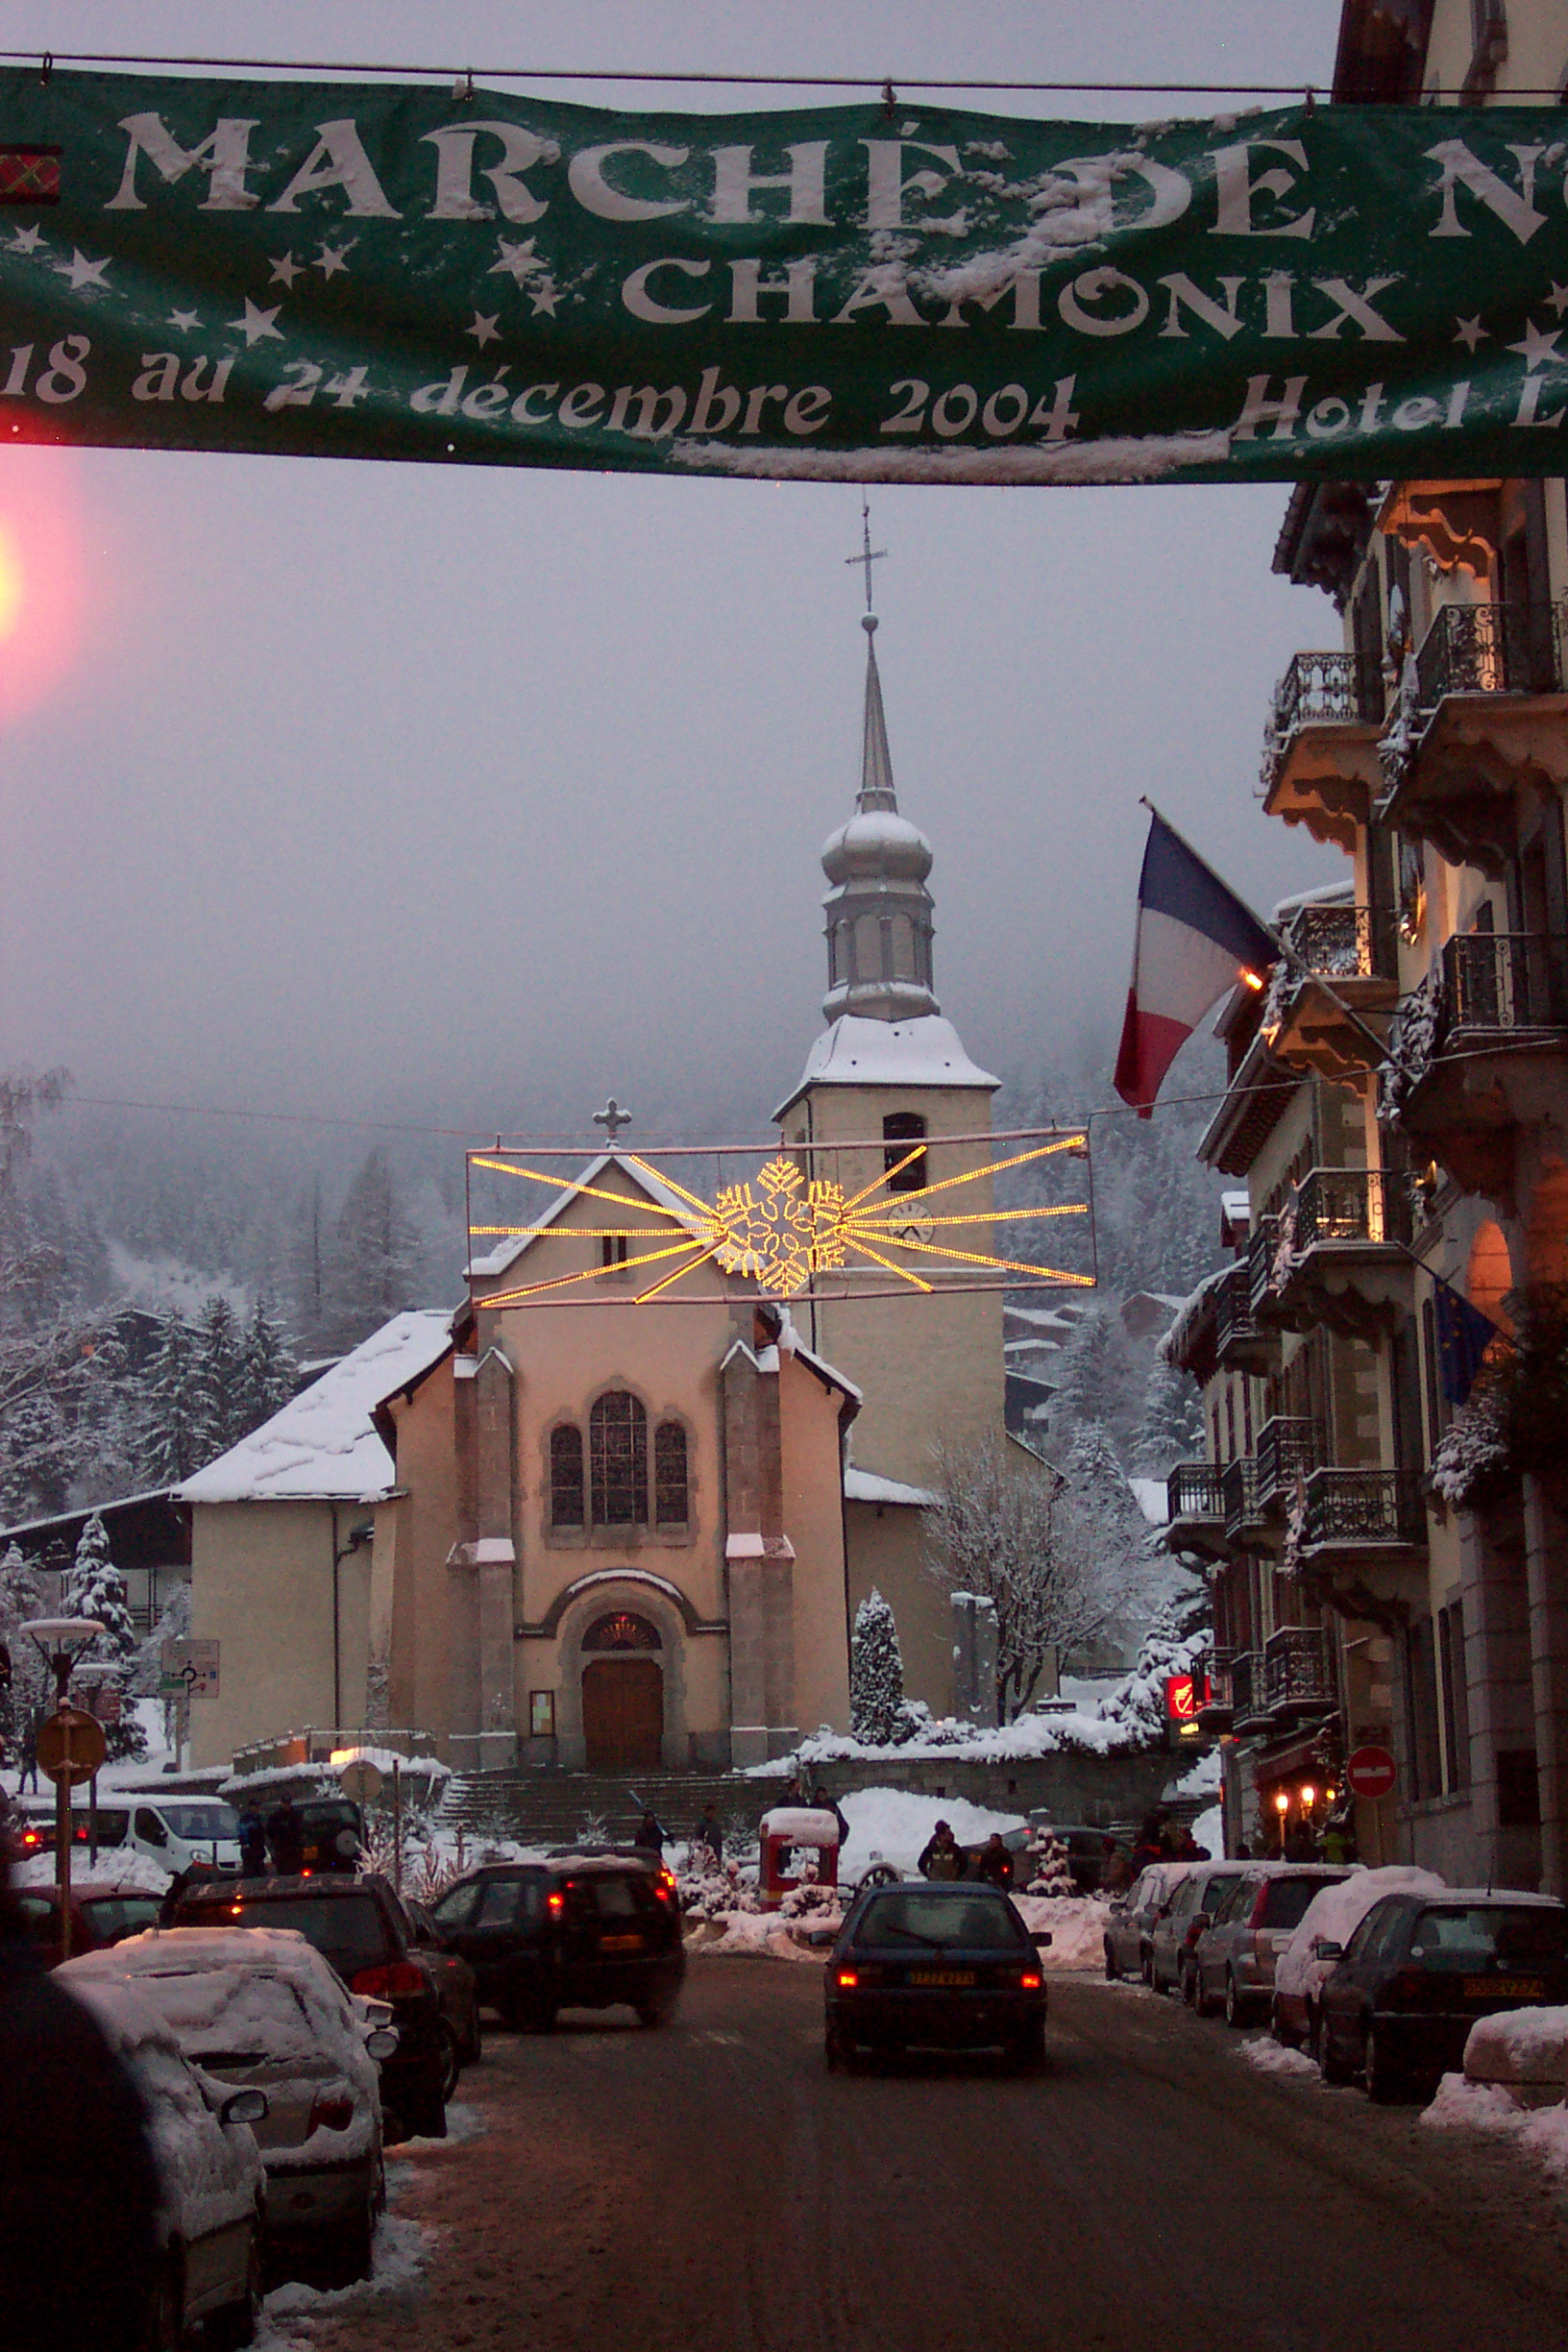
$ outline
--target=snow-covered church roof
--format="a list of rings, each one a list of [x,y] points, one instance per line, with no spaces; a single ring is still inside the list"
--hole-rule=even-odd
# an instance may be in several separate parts
[[[841,1016],[811,1046],[799,1084],[772,1114],[774,1119],[782,1118],[801,1092],[813,1085],[916,1087],[950,1086],[996,1090],[1002,1082],[971,1060],[952,1023],[941,1015],[925,1015],[893,1022],[851,1015]]]
[[[387,1492],[395,1481],[393,1459],[371,1419],[376,1407],[430,1370],[452,1345],[452,1312],[445,1310],[405,1311],[390,1320],[249,1435],[183,1483],[176,1499],[195,1504],[296,1500],[372,1502]]]

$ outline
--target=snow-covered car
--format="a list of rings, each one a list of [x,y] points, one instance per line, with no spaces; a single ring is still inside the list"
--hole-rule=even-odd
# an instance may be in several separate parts
[[[69,1965],[55,1977],[86,2006],[135,2083],[147,2116],[148,2136],[160,2180],[158,2281],[146,2337],[149,2352],[178,2352],[199,2323],[208,2345],[246,2345],[254,2340],[262,2301],[266,2181],[253,2128],[266,2124],[267,2095],[256,2087],[233,2088],[191,2065],[167,2022],[122,1972],[89,1973],[86,1963]]]
[[[1244,1872],[1245,1864],[1210,1861],[1192,1866],[1175,1887],[1170,1899],[1153,1923],[1148,1939],[1149,1959],[1148,1981],[1155,1992],[1178,1993],[1191,2006],[1196,1993],[1195,1948],[1199,1938]]]
[[[1172,1862],[1146,1867],[1124,1897],[1110,1905],[1103,1936],[1106,1977],[1114,1982],[1126,1975],[1139,1976],[1146,1984],[1151,1981],[1151,1939],[1153,1927],[1169,1903],[1178,1885],[1193,1866],[1188,1863]]]
[[[328,1962],[298,1934],[289,1931],[177,1929],[141,1934],[109,1951],[69,1963],[60,1975],[63,1983],[128,1981],[174,2033],[185,2056],[207,2075],[234,2089],[253,2088],[265,2092],[269,2112],[254,2130],[266,2172],[266,2216],[271,2248],[304,2255],[354,2279],[368,2274],[376,2218],[384,2200],[377,2055],[391,2055],[397,2037],[366,2021]]]
[[[1277,1957],[1271,2021],[1274,2038],[1287,2047],[1307,2046],[1314,2062],[1320,2057],[1320,2007],[1322,1988],[1336,1963],[1320,1957],[1324,1943],[1347,1945],[1363,1917],[1385,1896],[1401,1892],[1441,1894],[1445,1883],[1437,1874],[1408,1865],[1374,1869],[1355,1869],[1341,1883],[1322,1889],[1313,1899],[1290,1940]]]
[[[1255,2015],[1266,2015],[1272,2002],[1276,1960],[1290,1941],[1313,1898],[1323,1887],[1342,1882],[1349,1874],[1347,1868],[1283,1863],[1248,1864],[1244,1874],[1218,1905],[1211,1924],[1200,1933],[1190,1957],[1193,1975],[1192,2006],[1201,2017],[1210,2015],[1222,2004],[1227,2023],[1237,2029]]]

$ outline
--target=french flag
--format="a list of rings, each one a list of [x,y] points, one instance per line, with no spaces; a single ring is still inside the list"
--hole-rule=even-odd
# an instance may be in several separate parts
[[[1243,976],[1259,986],[1282,951],[1272,935],[1153,808],[1139,885],[1133,975],[1114,1081],[1117,1093],[1143,1117],[1149,1117],[1161,1085],[1178,1051],[1217,1000]]]

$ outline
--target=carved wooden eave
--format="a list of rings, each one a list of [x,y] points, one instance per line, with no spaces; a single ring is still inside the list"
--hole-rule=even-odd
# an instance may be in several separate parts
[[[1361,1090],[1370,1081],[1369,1060],[1373,1043],[1352,1014],[1389,1008],[1397,998],[1397,982],[1347,974],[1329,983],[1306,975],[1289,1001],[1280,1026],[1267,1041],[1273,1056],[1292,1068],[1314,1071],[1329,1081]]]
[[[1409,1091],[1398,1117],[1405,1135],[1420,1142],[1459,1188],[1491,1203],[1506,1217],[1514,1213],[1516,1142],[1523,1135],[1556,1129],[1557,1152],[1568,1148],[1568,1032],[1506,1035],[1490,1054],[1480,1045],[1475,1033],[1458,1032],[1451,1041],[1451,1052],[1434,1060]]]
[[[1399,1561],[1370,1561],[1365,1572],[1351,1582],[1339,1582],[1325,1565],[1305,1570],[1301,1580],[1303,1593],[1322,1609],[1331,1609],[1351,1622],[1371,1625],[1395,1637],[1408,1628],[1412,1614],[1425,1608],[1424,1549],[1412,1549],[1410,1556]]]
[[[1411,1259],[1396,1244],[1370,1241],[1332,1242],[1314,1244],[1294,1263],[1277,1294],[1277,1311],[1284,1324],[1305,1331],[1322,1328],[1371,1345],[1410,1314],[1413,1290]]]
[[[1447,480],[1398,483],[1391,488],[1378,516],[1378,529],[1411,549],[1427,554],[1443,573],[1463,569],[1479,580],[1489,579],[1494,570],[1499,532],[1499,479]]]
[[[1568,695],[1477,694],[1446,697],[1379,810],[1380,816],[1406,834],[1430,842],[1450,864],[1474,865],[1493,878],[1501,877],[1518,851],[1518,797],[1524,792],[1548,801],[1568,785]]]
[[[1383,784],[1378,753],[1379,728],[1372,723],[1336,721],[1304,725],[1293,734],[1278,761],[1276,775],[1264,802],[1265,812],[1290,824],[1304,824],[1316,842],[1355,854],[1359,831],[1366,825],[1373,800]]]

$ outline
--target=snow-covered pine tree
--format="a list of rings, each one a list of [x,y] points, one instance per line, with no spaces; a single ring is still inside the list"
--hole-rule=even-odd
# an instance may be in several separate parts
[[[1139,1413],[1141,1386],[1136,1354],[1116,1314],[1098,1306],[1081,1316],[1054,1367],[1051,1433],[1052,1448],[1059,1454],[1068,1437],[1091,1423],[1110,1433],[1115,1453],[1129,1439]]]
[[[324,1338],[331,1348],[346,1353],[399,1311],[415,1305],[419,1288],[419,1243],[384,1150],[378,1148],[369,1155],[351,1184],[336,1223],[323,1274]]]
[[[286,1335],[268,1298],[258,1296],[244,1332],[237,1385],[237,1437],[260,1426],[284,1405],[294,1393],[298,1366]]]
[[[0,1636],[10,1653],[12,1670],[10,1686],[0,1685],[0,1734],[8,1766],[18,1762],[30,1717],[49,1703],[50,1687],[48,1672],[29,1638],[18,1631],[21,1624],[43,1614],[43,1600],[36,1563],[12,1541],[0,1562]]]
[[[1042,1826],[1031,1844],[1030,1850],[1033,1871],[1026,1892],[1033,1896],[1074,1897],[1080,1892],[1070,1871],[1068,1851],[1065,1844],[1049,1826]]]
[[[850,1679],[851,1731],[856,1740],[881,1747],[897,1742],[907,1731],[901,1654],[894,1613],[875,1586],[855,1611],[851,1638]]]
[[[1165,1678],[1186,1675],[1211,1645],[1211,1597],[1205,1581],[1193,1572],[1175,1569],[1176,1580],[1146,1631],[1131,1671],[1103,1703],[1103,1712],[1112,1721],[1127,1727],[1151,1747],[1164,1744],[1167,1729]]]
[[[1201,1458],[1203,1452],[1203,1412],[1201,1393],[1188,1374],[1163,1361],[1157,1355],[1147,1382],[1142,1419],[1133,1450],[1133,1470],[1139,1476],[1164,1478],[1179,1461]]]
[[[118,1724],[106,1727],[108,1752],[111,1761],[139,1756],[147,1751],[145,1733],[132,1707],[130,1684],[137,1645],[129,1608],[124,1577],[112,1561],[110,1538],[101,1516],[95,1512],[85,1524],[62,1597],[65,1616],[95,1619],[105,1628],[91,1654],[92,1665],[121,1668],[122,1713]]]
[[[143,1470],[150,1484],[175,1484],[211,1458],[206,1451],[206,1403],[201,1384],[201,1364],[194,1330],[182,1316],[172,1313],[164,1318],[160,1344],[147,1374]]]
[[[200,1416],[199,1436],[203,1459],[211,1459],[227,1450],[245,1430],[242,1402],[244,1336],[231,1301],[217,1293],[205,1302],[196,1322],[197,1371],[194,1388]]]

